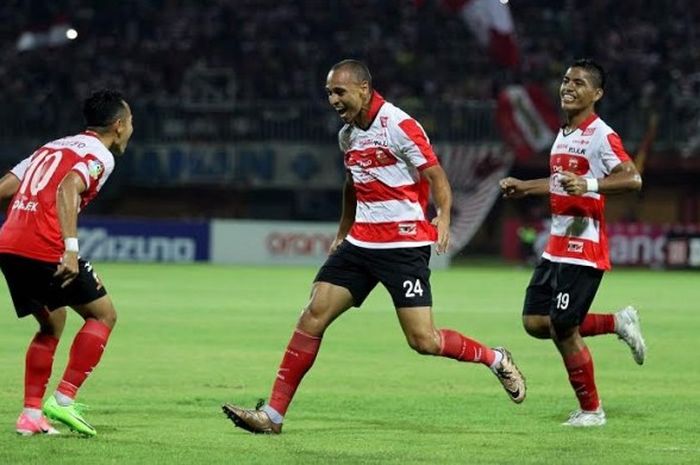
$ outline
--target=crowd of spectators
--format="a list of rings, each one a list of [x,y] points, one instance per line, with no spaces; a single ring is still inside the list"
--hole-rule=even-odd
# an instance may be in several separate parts
[[[202,138],[327,137],[336,130],[334,115],[325,112],[323,84],[328,67],[343,57],[357,57],[368,62],[378,88],[390,99],[424,117],[436,135],[469,137],[471,133],[444,132],[450,121],[462,127],[465,121],[447,108],[489,116],[495,96],[506,84],[537,80],[555,96],[565,64],[580,56],[592,56],[605,65],[610,75],[604,111],[623,125],[628,116],[656,112],[674,116],[673,124],[665,120],[669,130],[686,131],[700,118],[700,73],[696,65],[700,56],[700,3],[689,0],[546,0],[510,2],[522,61],[517,69],[504,69],[493,63],[476,42],[466,24],[438,0],[415,2],[408,0],[100,0],[6,0],[0,7],[0,36],[4,45],[0,51],[0,95],[4,104],[0,113],[6,138],[22,134],[55,134],[80,124],[76,103],[92,89],[104,86],[120,88],[133,105],[140,139],[152,140],[197,134]],[[55,23],[68,24],[79,33],[76,39],[62,45],[19,51],[15,45],[22,32],[46,30]],[[486,124],[487,137],[494,134]]]

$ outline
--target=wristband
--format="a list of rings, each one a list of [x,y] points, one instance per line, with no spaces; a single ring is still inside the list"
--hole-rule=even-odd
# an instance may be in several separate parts
[[[79,252],[79,249],[78,238],[74,237],[64,238],[65,250],[67,252],[75,252],[75,253]]]
[[[598,192],[599,188],[599,184],[597,179],[593,178],[588,178],[586,179],[587,191],[590,192]]]

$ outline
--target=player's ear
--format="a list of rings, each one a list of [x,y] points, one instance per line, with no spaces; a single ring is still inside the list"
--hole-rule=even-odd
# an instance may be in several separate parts
[[[365,80],[361,82],[360,86],[362,90],[363,95],[368,95],[371,93],[369,87],[369,82]]]
[[[597,88],[595,91],[594,98],[594,102],[596,102],[600,100],[603,96],[604,94],[604,90],[601,88]]]

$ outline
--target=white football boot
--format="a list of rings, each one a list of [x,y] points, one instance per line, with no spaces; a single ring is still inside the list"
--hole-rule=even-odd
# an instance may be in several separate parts
[[[571,413],[570,417],[566,422],[562,423],[563,426],[580,427],[591,427],[602,426],[606,424],[606,416],[601,405],[596,411],[587,411],[579,409]]]
[[[630,347],[634,359],[637,364],[642,365],[644,362],[646,354],[646,344],[642,335],[638,311],[633,306],[628,306],[614,314],[615,328],[615,332],[621,340],[622,340]]]

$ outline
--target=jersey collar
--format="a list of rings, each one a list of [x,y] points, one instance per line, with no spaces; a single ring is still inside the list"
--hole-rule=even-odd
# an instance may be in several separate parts
[[[572,134],[577,130],[585,131],[594,121],[598,119],[598,115],[596,113],[592,113],[574,129],[567,132],[566,129],[567,125],[563,124],[560,128],[564,136],[568,136]]]
[[[595,113],[593,113],[583,121],[578,127],[579,130],[583,131],[589,126],[596,120],[598,119],[598,115]]]
[[[88,129],[82,132],[83,135],[91,136],[96,138],[99,139],[99,138],[98,134],[94,131]]]
[[[375,90],[373,90],[369,106],[368,114],[369,126],[371,126],[379,111],[382,106],[385,102],[385,99]]]

